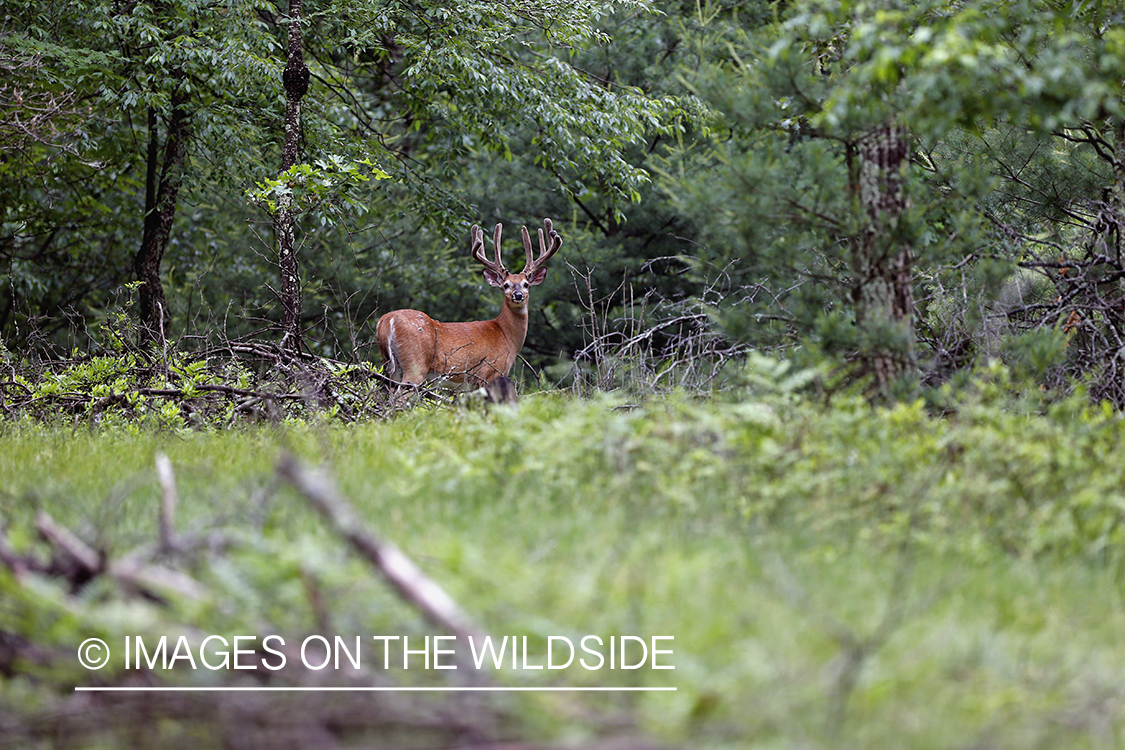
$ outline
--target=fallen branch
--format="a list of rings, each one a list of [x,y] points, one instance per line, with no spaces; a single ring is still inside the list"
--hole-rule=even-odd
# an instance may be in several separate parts
[[[56,522],[46,511],[39,511],[36,520],[36,526],[42,536],[64,552],[80,567],[87,577],[92,577],[103,571],[105,567],[103,556],[80,539],[69,530]]]
[[[116,562],[109,562],[103,554],[93,549],[44,511],[40,511],[37,517],[36,526],[44,538],[51,542],[66,555],[71,564],[70,569],[65,571],[65,576],[77,589],[95,576],[105,573],[144,596],[157,601],[163,601],[168,593],[200,600],[204,595],[204,588],[190,577],[180,572],[159,566],[146,564],[142,554],[127,556]]]
[[[347,540],[354,550],[371,563],[406,601],[416,608],[432,623],[461,638],[474,638],[479,643],[484,636],[455,601],[432,579],[427,576],[415,563],[393,544],[380,539],[365,528],[345,499],[338,494],[331,479],[321,472],[310,471],[301,466],[293,456],[285,454],[278,463],[278,474],[300,491],[331,525],[340,536]]]

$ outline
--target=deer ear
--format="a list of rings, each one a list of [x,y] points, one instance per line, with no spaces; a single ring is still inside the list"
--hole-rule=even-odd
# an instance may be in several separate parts
[[[546,274],[546,268],[538,268],[532,272],[532,274],[527,279],[529,285],[538,285],[544,281]]]
[[[504,279],[501,275],[490,269],[486,268],[483,271],[484,278],[492,287],[502,287]]]

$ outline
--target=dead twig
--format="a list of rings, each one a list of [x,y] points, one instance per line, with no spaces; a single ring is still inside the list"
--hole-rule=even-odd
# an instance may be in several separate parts
[[[162,489],[162,499],[159,520],[160,544],[162,552],[172,552],[178,547],[174,529],[178,494],[173,469],[170,459],[163,452],[158,452],[155,457],[158,479]]]

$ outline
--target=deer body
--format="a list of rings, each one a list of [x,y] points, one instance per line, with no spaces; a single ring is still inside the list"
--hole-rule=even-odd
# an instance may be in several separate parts
[[[528,319],[525,309],[522,314],[513,312],[505,305],[497,319],[486,321],[443,323],[418,310],[403,309],[384,315],[377,325],[377,335],[384,360],[388,364],[390,377],[400,382],[415,384],[438,377],[446,377],[455,382],[487,382],[509,372],[526,336]]]
[[[534,259],[529,235],[525,226],[522,232],[527,261],[521,274],[512,274],[502,265],[500,247],[502,225],[497,224],[494,234],[495,262],[484,257],[483,232],[475,225],[471,232],[473,257],[484,266],[484,277],[492,285],[504,290],[504,301],[499,315],[493,320],[449,323],[436,321],[424,312],[408,309],[397,310],[383,315],[378,321],[376,330],[378,343],[391,378],[404,384],[420,384],[426,380],[439,377],[474,386],[489,383],[509,373],[525,340],[528,327],[528,307],[530,287],[541,283],[545,276],[545,262],[561,247],[561,239],[548,218],[544,223],[549,246],[543,230],[539,231],[541,254]]]

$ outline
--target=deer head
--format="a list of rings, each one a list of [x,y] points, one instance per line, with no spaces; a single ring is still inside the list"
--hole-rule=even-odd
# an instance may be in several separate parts
[[[505,304],[517,310],[526,310],[530,287],[542,283],[546,274],[545,264],[558,250],[562,242],[561,236],[553,228],[552,220],[544,219],[544,228],[538,230],[540,254],[534,258],[531,237],[526,227],[522,227],[522,238],[526,255],[525,266],[519,274],[512,274],[503,264],[501,254],[502,224],[498,223],[494,230],[494,244],[495,260],[490,260],[486,257],[482,230],[475,224],[471,230],[471,244],[473,257],[484,266],[483,273],[485,280],[492,286],[500,288],[505,292]]]

